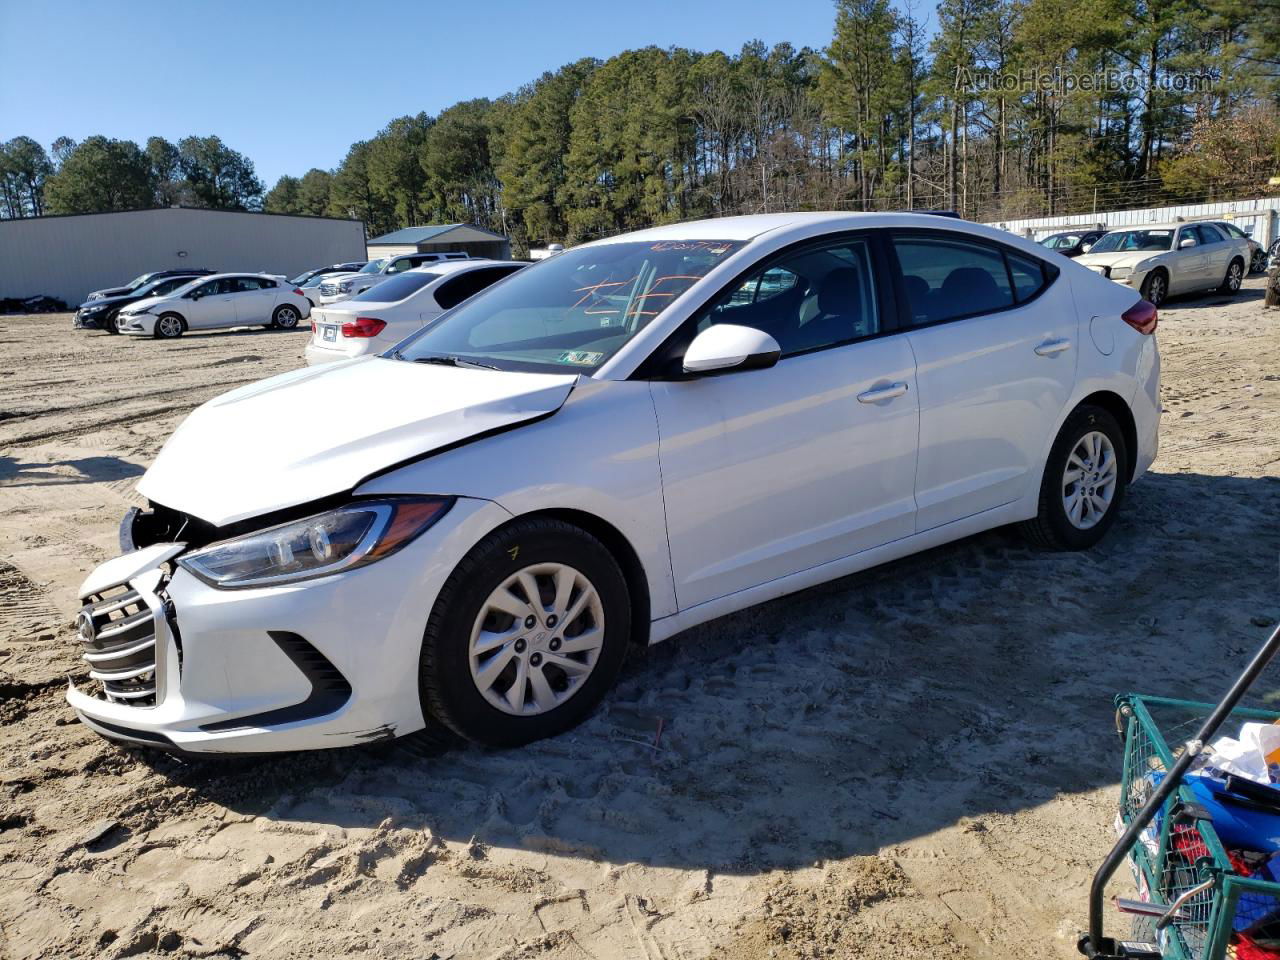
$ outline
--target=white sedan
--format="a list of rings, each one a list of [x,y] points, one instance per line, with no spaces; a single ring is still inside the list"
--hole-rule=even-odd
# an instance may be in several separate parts
[[[524,266],[520,263],[474,259],[438,263],[401,273],[349,299],[333,305],[312,309],[312,337],[304,351],[305,360],[312,365],[383,352],[454,306]]]
[[[616,680],[628,647],[658,642],[706,620],[997,526],[1017,523],[1034,543],[1067,550],[1097,544],[1156,455],[1160,404],[1156,309],[1132,291],[1028,241],[978,224],[914,214],[792,213],[674,224],[580,246],[524,269],[458,306],[384,355],[299,370],[240,387],[195,409],[171,437],[137,486],[150,508],[131,511],[120,530],[127,553],[96,568],[82,585],[78,632],[90,679],[68,688],[68,702],[89,727],[118,741],[192,752],[252,752],[340,746],[382,740],[440,724],[475,742],[508,747],[567,730],[590,713]]]
[[[262,274],[221,274],[200,278],[163,296],[138,301],[120,312],[117,323],[119,333],[173,340],[187,331],[258,325],[280,329],[293,329],[309,315],[310,303],[300,290],[278,277]]]

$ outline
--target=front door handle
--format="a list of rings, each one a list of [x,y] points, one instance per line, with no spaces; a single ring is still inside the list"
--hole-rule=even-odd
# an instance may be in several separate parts
[[[857,395],[857,401],[866,404],[877,403],[899,397],[907,393],[908,387],[907,383],[898,382],[868,390]]]
[[[1071,341],[1068,339],[1058,339],[1043,342],[1034,348],[1034,352],[1039,356],[1045,357],[1054,355],[1065,351],[1071,349]]]

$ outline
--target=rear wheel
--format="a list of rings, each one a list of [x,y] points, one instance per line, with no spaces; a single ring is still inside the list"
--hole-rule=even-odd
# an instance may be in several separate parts
[[[1266,271],[1268,259],[1266,250],[1260,247],[1252,253],[1250,264],[1250,273],[1261,273]]]
[[[613,684],[623,663],[630,632],[630,601],[625,580],[616,561],[600,541],[578,528],[546,517],[516,522],[493,533],[470,551],[442,588],[424,634],[419,683],[425,711],[468,740],[491,746],[515,746],[560,733],[583,721]]]
[[[290,305],[282,305],[276,309],[273,315],[271,326],[280,329],[293,329],[297,326],[300,319],[300,313],[296,308]]]
[[[1161,305],[1168,296],[1168,274],[1162,269],[1156,269],[1144,281],[1141,288],[1142,297],[1157,307]]]
[[[157,320],[154,332],[154,336],[159,339],[175,339],[182,335],[186,327],[185,321],[179,315],[172,313],[164,313]]]
[[[1093,546],[1103,537],[1114,521],[1127,487],[1129,456],[1119,424],[1109,412],[1100,407],[1084,406],[1074,411],[1066,420],[1049,454],[1042,480],[1037,517],[1021,525],[1024,535],[1035,544],[1061,550],[1078,550]]]
[[[1222,284],[1219,288],[1220,292],[1233,294],[1239,291],[1243,279],[1244,267],[1243,261],[1237,258],[1232,260],[1229,265]]]

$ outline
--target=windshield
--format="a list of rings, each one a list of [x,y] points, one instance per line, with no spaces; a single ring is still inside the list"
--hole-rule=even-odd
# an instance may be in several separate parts
[[[301,285],[313,278],[317,273],[309,270],[302,273],[288,281],[291,284],[296,286]]]
[[[135,278],[126,285],[126,289],[131,290],[135,290],[147,282],[152,276],[152,274],[146,273]]]
[[[441,278],[441,274],[425,272],[411,271],[393,277],[350,298],[351,302],[358,301],[392,302],[404,299],[431,283]]]
[[[1168,229],[1157,229],[1155,230],[1136,230],[1111,232],[1102,237],[1092,246],[1090,253],[1142,251],[1166,251],[1172,248],[1173,231]]]
[[[383,267],[389,262],[389,258],[384,258],[375,260],[369,262],[357,272],[363,274],[373,274],[380,273]]]
[[[203,277],[189,278],[180,286],[169,291],[163,295],[174,298],[178,297],[206,281],[207,277]],[[159,295],[154,292],[153,295]]]
[[[744,244],[730,241],[626,241],[574,249],[520,270],[507,279],[473,297],[401,345],[398,354],[401,359],[459,358],[507,370],[586,373],[595,371],[684,292]]]
[[[308,287],[318,287],[325,280],[328,275],[323,273],[318,273],[299,285],[305,288]],[[298,281],[290,281],[295,283]]]

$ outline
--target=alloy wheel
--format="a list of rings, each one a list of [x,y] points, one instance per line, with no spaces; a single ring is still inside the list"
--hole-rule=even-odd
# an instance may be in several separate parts
[[[1068,456],[1062,483],[1063,506],[1069,522],[1078,529],[1087,530],[1099,523],[1110,507],[1116,492],[1118,480],[1118,468],[1115,450],[1110,438],[1100,431],[1091,431],[1080,438]]]
[[[1145,298],[1154,305],[1159,306],[1164,300],[1166,291],[1164,277],[1160,274],[1156,274],[1149,279],[1148,286],[1148,296]]]
[[[298,314],[292,307],[283,307],[277,312],[276,319],[277,325],[282,328],[290,329],[296,326],[298,322]]]
[[[583,573],[565,564],[551,562],[529,565],[505,579],[481,606],[472,629],[467,655],[473,683],[488,703],[506,714],[535,717],[559,706],[579,692],[594,669],[603,647],[605,625],[603,605],[597,589]]]
[[[1239,290],[1242,282],[1242,275],[1243,271],[1241,266],[1238,262],[1234,262],[1229,266],[1227,278],[1227,285],[1230,291],[1235,292]]]
[[[158,319],[158,327],[163,337],[171,338],[181,335],[182,329],[181,321],[174,317],[170,316],[166,316]]]

